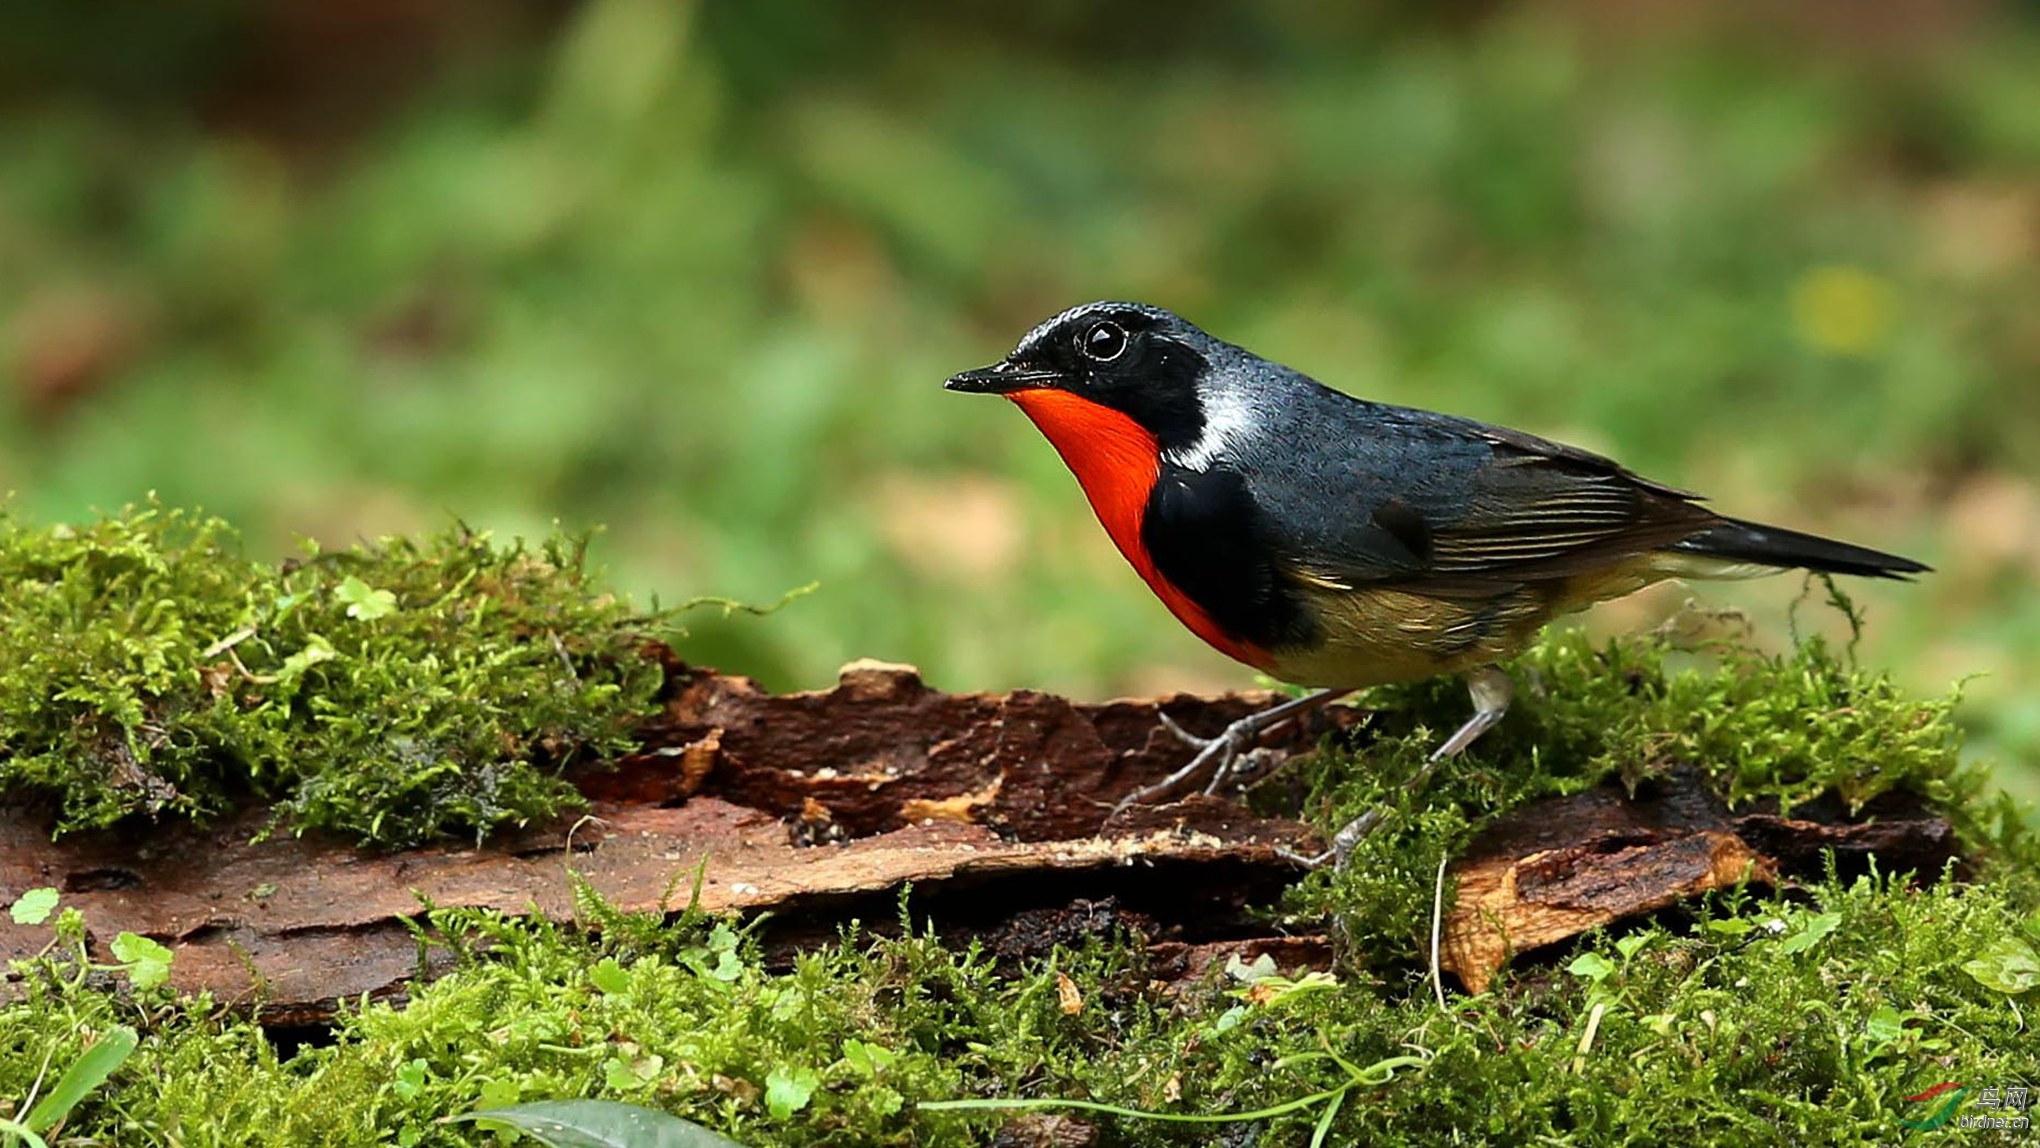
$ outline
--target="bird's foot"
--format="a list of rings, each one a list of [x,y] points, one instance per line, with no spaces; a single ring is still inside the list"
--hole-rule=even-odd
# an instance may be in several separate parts
[[[1370,810],[1351,820],[1335,835],[1329,848],[1322,853],[1307,856],[1287,849],[1278,849],[1278,855],[1308,870],[1315,870],[1331,863],[1335,871],[1344,869],[1354,849],[1385,822],[1390,811],[1388,807],[1384,806]],[[1411,784],[1411,789],[1420,788],[1421,781],[1427,780],[1431,769],[1428,765]]]
[[[1505,715],[1513,696],[1513,685],[1508,676],[1496,667],[1484,667],[1468,673],[1466,677],[1475,713],[1430,754],[1424,766],[1406,783],[1405,790],[1410,799],[1419,795],[1440,763],[1461,753]],[[1336,870],[1344,868],[1355,848],[1385,823],[1391,807],[1379,806],[1352,819],[1335,834],[1329,848],[1319,855],[1307,856],[1282,849],[1280,856],[1313,871],[1329,863]]]
[[[1188,763],[1156,782],[1132,792],[1115,805],[1113,813],[1169,795],[1185,783],[1208,769],[1213,773],[1203,792],[1214,795],[1228,780],[1259,769],[1269,761],[1273,752],[1253,748],[1258,737],[1302,712],[1351,692],[1327,690],[1284,702],[1234,721],[1213,738],[1204,738],[1187,731],[1165,714],[1157,714],[1165,729],[1197,751]],[[1243,770],[1242,765],[1251,765],[1253,769]]]
[[[1215,737],[1203,738],[1190,733],[1165,714],[1160,714],[1161,722],[1173,735],[1198,750],[1189,762],[1158,781],[1131,792],[1114,807],[1113,813],[1117,814],[1134,805],[1146,803],[1173,793],[1177,788],[1207,769],[1212,770],[1212,779],[1206,792],[1214,791],[1232,771],[1234,761],[1249,747],[1262,728],[1250,724],[1256,715],[1233,722]]]
[[[1190,732],[1164,711],[1157,710],[1156,716],[1160,724],[1180,741],[1194,749],[1203,750],[1224,736],[1223,730],[1219,738],[1205,738]]]
[[[1205,738],[1189,732],[1164,712],[1157,712],[1161,724],[1180,741],[1200,752],[1233,738],[1228,748],[1218,750],[1219,761],[1202,793],[1208,796],[1215,795],[1228,781],[1243,781],[1279,763],[1288,755],[1283,751],[1267,747],[1251,748],[1244,744],[1246,735],[1234,736],[1235,724],[1214,738]],[[1170,786],[1175,774],[1165,780],[1157,786]],[[1275,728],[1278,722],[1264,727],[1260,732]],[[1141,795],[1135,794],[1129,801],[1138,799]]]

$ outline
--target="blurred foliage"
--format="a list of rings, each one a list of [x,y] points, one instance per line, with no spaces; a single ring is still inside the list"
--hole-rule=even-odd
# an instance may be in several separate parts
[[[1934,693],[1967,674],[1972,743],[2013,761],[2040,759],[2040,479],[2040,323],[2040,30],[2026,10],[1985,5],[1648,6],[1190,4],[1149,15],[1050,5],[594,0],[529,6],[127,1],[91,17],[54,2],[12,6],[0,19],[0,480],[28,516],[62,520],[159,492],[227,514],[263,549],[437,527],[451,514],[506,534],[543,535],[553,517],[610,527],[603,559],[634,592],[766,599],[815,578],[823,590],[770,620],[699,627],[686,653],[787,686],[815,684],[856,654],[914,660],[948,688],[1030,685],[1089,694],[1246,680],[1175,626],[1113,555],[1052,452],[1012,413],[938,391],[948,373],[992,359],[1041,316],[1084,298],[1144,298],[1353,392],[1506,422],[1606,451],[1731,510],[1915,555],[1941,568],[1917,586],[1863,588],[1873,618],[1863,657]],[[1706,591],[1750,609],[1780,639],[1796,581]],[[1609,627],[1647,625],[1679,600],[1674,590],[1603,611]]]

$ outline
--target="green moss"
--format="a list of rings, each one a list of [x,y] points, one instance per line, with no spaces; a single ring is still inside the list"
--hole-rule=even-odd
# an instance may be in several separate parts
[[[739,921],[620,915],[579,889],[580,926],[446,909],[421,913],[420,944],[450,948],[456,966],[401,1007],[367,1003],[340,1019],[332,1044],[281,1054],[245,1019],[136,985],[138,970],[82,970],[71,957],[84,924],[59,914],[57,956],[17,967],[18,996],[0,1008],[0,1100],[26,1098],[46,1063],[61,1067],[115,1023],[143,1031],[138,1052],[75,1113],[65,1135],[123,1144],[463,1144],[480,1135],[438,1118],[521,1101],[595,1095],[668,1109],[753,1145],[983,1143],[1006,1115],[920,1104],[974,1098],[1077,1100],[1180,1115],[1290,1108],[1252,1122],[1241,1143],[1304,1145],[1324,1120],[1329,1143],[1892,1142],[1925,1113],[1901,1099],[1947,1079],[1984,1087],[2036,1083],[2028,966],[2040,936],[2040,846],[1959,755],[1950,699],[1913,700],[1816,643],[1780,657],[1727,648],[1703,660],[1649,639],[1599,645],[1561,634],[1522,659],[1517,709],[1417,800],[1399,787],[1467,703],[1450,681],[1375,692],[1366,742],[1302,764],[1308,813],[1329,826],[1382,799],[1401,808],[1344,871],[1305,878],[1281,909],[1302,929],[1332,928],[1344,941],[1336,974],[1291,982],[1220,973],[1177,994],[1157,989],[1138,938],[1106,936],[1016,968],[918,932],[887,940],[853,929],[836,944],[770,968]],[[587,587],[577,548],[500,549],[466,533],[314,556],[279,570],[245,562],[217,522],[153,508],[69,532],[6,527],[0,557],[10,587],[0,681],[10,784],[52,794],[73,826],[154,810],[204,815],[252,793],[276,797],[295,819],[386,840],[485,827],[559,808],[555,768],[576,753],[609,752],[657,685],[635,651],[645,622]],[[1631,783],[1690,767],[1736,803],[1911,793],[1957,826],[1971,880],[1825,877],[1782,891],[1737,890],[1510,969],[1488,993],[1437,1006],[1417,959],[1435,867],[1498,812],[1619,777]],[[1222,1129],[1104,1114],[1104,1145],[1203,1144]]]
[[[271,566],[242,558],[231,530],[218,520],[153,505],[79,527],[34,528],[0,515],[0,787],[54,804],[57,832],[106,826],[135,815],[213,816],[249,799],[269,800],[294,828],[330,830],[378,843],[407,844],[444,834],[472,834],[557,814],[580,800],[558,773],[569,763],[619,753],[659,687],[660,668],[638,654],[652,623],[588,583],[581,540],[504,547],[462,528],[420,541],[393,539]]]
[[[1703,657],[1673,649],[1665,639],[1633,638],[1596,645],[1576,631],[1554,633],[1514,665],[1519,699],[1507,718],[1459,759],[1442,765],[1425,792],[1412,796],[1404,787],[1439,738],[1471,712],[1463,687],[1449,679],[1374,691],[1366,699],[1371,737],[1361,749],[1329,752],[1302,766],[1313,791],[1306,808],[1324,826],[1335,827],[1361,812],[1385,804],[1399,813],[1359,846],[1344,875],[1316,874],[1294,889],[1288,908],[1299,917],[1333,916],[1357,948],[1385,958],[1414,958],[1427,931],[1432,883],[1440,859],[1457,854],[1488,818],[1541,797],[1575,793],[1616,777],[1632,787],[1675,770],[1693,770],[1734,807],[1769,800],[1786,809],[1831,793],[1854,810],[1885,793],[1904,792],[1951,818],[1963,853],[1984,872],[2031,887],[2040,844],[2007,797],[1987,795],[1988,769],[1962,759],[1952,697],[1918,700],[1899,691],[1886,676],[1854,667],[1817,638],[1782,656],[1726,645]]]
[[[1331,1143],[1666,1142],[1890,1143],[1905,1133],[1896,1120],[1924,1116],[1900,1100],[1944,1079],[2001,1086],[2032,1082],[2040,1067],[2020,1006],[1964,971],[1964,963],[1998,942],[2040,943],[2040,920],[1998,888],[1946,884],[1924,891],[1869,879],[1816,883],[1803,897],[1725,897],[1688,928],[1647,927],[1616,942],[1590,937],[1568,973],[1539,972],[1441,1011],[1424,986],[1355,976],[1251,996],[1220,978],[1173,997],[1153,990],[1138,948],[1104,939],[1013,971],[929,939],[869,940],[857,935],[771,971],[742,932],[715,920],[606,917],[602,934],[466,912],[432,912],[431,925],[460,955],[458,967],[401,1008],[370,1004],[342,1020],[335,1043],[280,1059],[255,1029],[200,1002],[155,1012],[114,991],[62,987],[57,977],[31,975],[25,999],[0,1010],[0,1097],[24,1097],[42,1063],[68,1064],[89,1034],[123,1022],[147,1028],[141,1049],[66,1131],[112,1143],[462,1144],[475,1134],[435,1123],[440,1116],[526,1100],[595,1095],[672,1110],[754,1145],[978,1143],[1005,1118],[997,1112],[927,1112],[916,1102],[975,1096],[1084,1099],[1156,1111],[1213,1114],[1272,1106],[1339,1086],[1347,1077],[1324,1051],[1360,1066],[1407,1057],[1407,1067],[1345,1095]],[[1214,1128],[1107,1116],[1103,1144],[1209,1144]],[[1303,1144],[1323,1108],[1258,1121],[1261,1145]],[[1064,977],[1083,999],[1075,1014],[1065,1010]]]

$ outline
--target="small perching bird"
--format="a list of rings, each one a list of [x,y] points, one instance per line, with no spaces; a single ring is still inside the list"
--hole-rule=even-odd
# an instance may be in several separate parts
[[[1179,621],[1217,650],[1286,682],[1323,689],[1242,719],[1208,742],[1184,769],[1126,799],[1151,800],[1210,768],[1214,791],[1238,755],[1264,731],[1301,711],[1368,686],[1459,672],[1468,684],[1475,711],[1436,751],[1412,785],[1423,785],[1435,763],[1462,751],[1506,713],[1513,686],[1497,664],[1524,649],[1551,618],[1668,578],[1743,578],[1790,568],[1896,579],[1929,569],[1917,561],[1803,533],[1725,517],[1698,505],[1697,496],[1645,479],[1602,456],[1507,428],[1354,398],[1214,337],[1167,310],[1133,303],[1100,302],[1069,309],[1030,331],[1001,362],[951,377],[949,390],[1005,395],[1035,423],[1074,473],[1109,537]],[[1325,857],[1341,859],[1379,820],[1371,813],[1342,828]]]

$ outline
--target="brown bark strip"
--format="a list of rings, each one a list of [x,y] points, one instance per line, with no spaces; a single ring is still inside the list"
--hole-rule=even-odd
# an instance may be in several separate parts
[[[1954,854],[1953,832],[1946,820],[1907,808],[1902,799],[1882,803],[1873,822],[1840,823],[1837,809],[1811,809],[1795,820],[1760,812],[1732,816],[1691,772],[1675,775],[1630,799],[1618,786],[1537,802],[1506,815],[1487,828],[1451,869],[1458,891],[1444,921],[1439,966],[1479,993],[1513,955],[1569,939],[1594,928],[1666,908],[1678,900],[1747,881],[1774,884],[1790,873],[1819,873],[1830,850],[1844,871],[1861,869],[1873,851],[1885,873],[1909,870],[1931,880]]]
[[[1188,695],[1084,704],[1030,690],[1005,694],[947,694],[929,688],[912,668],[862,660],[846,666],[832,690],[768,695],[747,678],[678,671],[679,685],[665,715],[644,730],[648,751],[578,779],[583,791],[600,800],[657,803],[679,800],[698,790],[787,818],[800,818],[809,801],[826,808],[835,832],[851,838],[887,832],[924,819],[969,819],[1025,841],[1069,840],[1097,834],[1120,797],[1182,765],[1190,751],[1157,720],[1163,712],[1193,733],[1208,736],[1282,698],[1266,690],[1205,699]],[[1351,709],[1331,709],[1306,724],[1273,730],[1262,743],[1277,752],[1309,749],[1331,728],[1358,720]],[[672,768],[674,758],[712,761],[712,768]]]
[[[127,929],[157,938],[175,950],[172,981],[180,990],[210,990],[229,1002],[255,1008],[269,1024],[318,1022],[345,999],[395,994],[418,970],[416,945],[400,918],[419,913],[421,901],[571,919],[573,910],[565,849],[451,849],[371,856],[346,847],[291,840],[248,845],[257,821],[232,822],[209,835],[171,836],[150,849],[108,839],[91,846],[49,846],[36,828],[11,820],[0,824],[0,878],[11,896],[37,884],[57,884],[86,916],[99,960],[113,934]],[[1009,842],[982,826],[937,821],[830,848],[796,847],[779,821],[720,799],[702,796],[679,808],[616,808],[576,832],[572,868],[613,905],[627,911],[675,911],[687,905],[700,873],[699,907],[712,912],[767,909],[811,914],[913,881],[918,889],[1025,874],[1062,875],[1089,882],[1129,867],[1165,865],[1243,880],[1237,869],[1259,870],[1274,889],[1291,867],[1274,852],[1298,827],[1246,819],[1154,830],[1134,836],[1042,843]],[[29,956],[47,943],[48,929],[0,922],[0,951],[11,957]],[[1272,824],[1289,831],[1264,837]]]
[[[531,831],[478,848],[436,848],[378,855],[338,843],[286,838],[250,844],[267,819],[258,811],[202,829],[170,825],[49,841],[46,826],[22,810],[0,810],[0,900],[49,884],[86,915],[97,960],[120,930],[152,936],[173,948],[172,984],[255,1010],[272,1025],[319,1023],[342,1001],[398,994],[419,971],[417,945],[402,921],[423,903],[572,917],[568,864],[619,909],[676,911],[686,905],[700,875],[699,906],[710,911],[772,910],[789,920],[818,919],[817,940],[833,936],[833,914],[861,909],[888,918],[891,892],[912,881],[917,898],[977,927],[1034,899],[1068,900],[1072,889],[1124,889],[1165,935],[1188,928],[1191,941],[1244,926],[1243,905],[1268,902],[1296,872],[1277,850],[1310,847],[1305,826],[1254,817],[1233,804],[1199,797],[1123,819],[1100,837],[1112,802],[1180,764],[1190,751],[1158,728],[1158,708],[1207,733],[1267,702],[1252,696],[1078,705],[1042,694],[948,695],[927,688],[911,669],[855,664],[832,691],[771,697],[744,679],[688,671],[667,716],[648,730],[648,750],[608,771],[578,777],[601,820],[573,829],[570,861],[566,825]],[[20,959],[43,949],[50,930],[0,919],[0,955]],[[1291,745],[1307,745],[1315,730],[1290,731]]]

